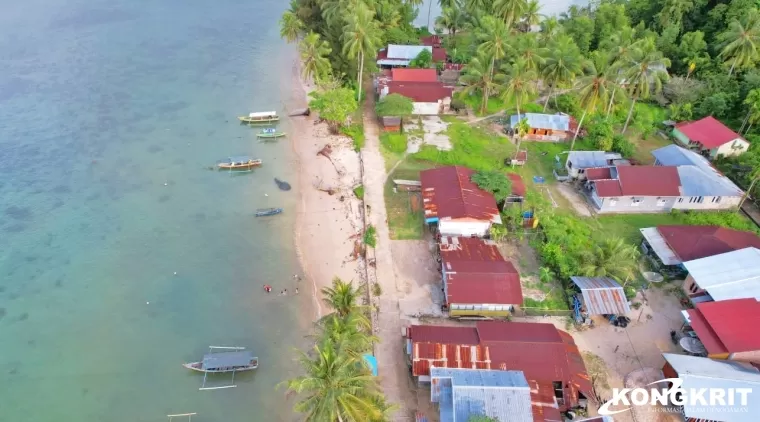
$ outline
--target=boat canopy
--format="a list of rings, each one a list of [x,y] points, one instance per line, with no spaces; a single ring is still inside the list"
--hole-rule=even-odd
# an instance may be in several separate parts
[[[267,112],[253,112],[249,114],[250,119],[251,118],[264,117],[270,117],[275,116],[277,115],[276,111],[269,111]]]
[[[264,128],[266,129],[262,129],[262,133],[268,134],[272,134],[276,132],[275,128]]]
[[[203,370],[211,370],[223,368],[248,366],[253,358],[252,353],[248,351],[238,351],[234,352],[226,352],[206,354],[203,358]]]
[[[232,157],[228,157],[229,162],[234,163],[246,163],[252,160],[252,158],[248,156],[230,156]]]

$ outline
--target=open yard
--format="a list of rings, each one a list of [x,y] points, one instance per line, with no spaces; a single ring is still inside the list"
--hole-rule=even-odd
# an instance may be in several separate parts
[[[394,192],[394,179],[419,180],[419,171],[434,167],[433,164],[411,158],[407,158],[398,164],[394,172],[389,175],[385,185],[384,194],[391,240],[417,240],[423,238],[425,227],[421,192],[406,192],[402,191]]]

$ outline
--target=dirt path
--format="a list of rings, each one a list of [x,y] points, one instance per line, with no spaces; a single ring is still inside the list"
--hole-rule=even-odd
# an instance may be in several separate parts
[[[363,119],[365,136],[365,145],[361,152],[364,166],[363,184],[365,191],[364,197],[369,223],[376,227],[377,239],[377,246],[374,251],[376,266],[376,281],[381,287],[382,293],[379,299],[379,312],[376,319],[376,334],[380,340],[375,349],[375,354],[378,361],[380,383],[388,401],[397,406],[397,411],[391,420],[398,421],[413,421],[413,412],[416,407],[412,385],[405,362],[401,339],[402,324],[400,319],[399,298],[402,293],[397,285],[396,269],[392,259],[392,253],[384,199],[384,184],[386,179],[385,162],[380,152],[379,129],[374,114],[374,101],[370,98],[365,102]]]

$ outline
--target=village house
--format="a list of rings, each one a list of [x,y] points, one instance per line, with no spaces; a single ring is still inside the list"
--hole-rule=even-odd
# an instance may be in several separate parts
[[[571,127],[571,120],[570,116],[563,114],[550,114],[528,113],[524,113],[519,115],[512,115],[510,118],[510,127],[514,133],[518,124],[522,119],[526,119],[530,129],[524,139],[540,141],[552,141],[557,142],[569,139],[573,134],[573,130]]]
[[[382,69],[396,67],[408,67],[411,61],[417,57],[421,52],[426,50],[431,53],[433,63],[445,62],[447,57],[446,50],[444,48],[422,45],[400,45],[390,44],[385,48],[379,50],[376,60],[378,67]]]
[[[626,165],[631,164],[618,153],[601,151],[570,151],[565,162],[565,169],[568,177],[572,179],[583,180],[587,179],[585,173],[587,169],[609,167],[620,165]],[[559,156],[554,156],[558,164],[560,160]],[[555,171],[555,177],[559,175]]]
[[[445,87],[442,82],[404,82],[390,81],[386,87],[382,90],[380,98],[384,98],[388,94],[398,94],[411,99],[413,102],[413,115],[436,115],[449,112],[453,93],[453,89],[449,87]]]
[[[467,422],[473,416],[487,416],[502,422],[525,422],[533,420],[530,389],[523,373],[518,371],[482,370],[458,368],[431,368],[431,402],[439,404],[440,422]]]
[[[477,238],[442,236],[439,245],[445,306],[451,317],[508,317],[514,307],[522,305],[523,300],[519,274],[513,264],[503,258],[495,242]]]
[[[484,237],[488,235],[492,224],[501,224],[502,220],[493,194],[480,189],[471,179],[475,171],[458,165],[432,169],[420,172],[425,222],[430,225],[436,225],[438,232],[442,235],[469,237],[473,236]]]
[[[688,400],[682,405],[670,403],[671,406],[679,407],[684,418],[685,422],[755,422],[760,414],[760,402],[758,396],[760,389],[760,371],[752,366],[736,362],[686,355],[670,354],[662,354],[666,361],[663,370],[664,378],[679,378],[682,383],[681,388],[687,391],[705,391],[704,401],[694,401]],[[709,397],[714,396],[710,393],[710,389],[721,389],[727,403],[731,403],[728,394],[732,395],[733,403],[726,406],[711,406],[708,402]],[[747,399],[747,408],[740,411],[734,411],[738,408],[744,408],[739,404],[740,397],[733,395],[737,388],[750,389]]]
[[[673,209],[710,210],[735,209],[740,202],[743,192],[726,178],[716,172],[706,172],[694,165],[658,166],[618,166],[606,168],[586,170],[586,188],[592,202],[598,213],[617,212],[639,213],[646,212],[668,212]]]
[[[641,248],[645,255],[658,267],[670,267],[684,269],[683,262],[704,258],[749,247],[760,248],[760,238],[755,233],[736,230],[718,226],[668,225],[639,229],[643,237]]]
[[[467,327],[413,325],[407,328],[406,339],[406,350],[412,374],[421,383],[432,382],[431,368],[462,368],[481,370],[521,371],[530,386],[533,416],[534,421],[563,421],[560,412],[587,406],[587,397],[591,397],[591,383],[578,348],[570,335],[547,323],[530,323],[482,321]]]
[[[749,143],[738,134],[733,131],[712,116],[709,116],[702,119],[691,122],[683,122],[676,124],[672,132],[672,136],[682,145],[688,148],[696,151],[712,160],[720,156],[735,156],[746,152],[749,147]]]
[[[720,301],[743,298],[753,298],[760,301],[760,249],[753,247],[749,247],[741,249],[685,262],[683,264],[688,274],[683,284],[684,291],[692,303],[715,301]]]
[[[731,360],[760,364],[760,333],[757,329],[760,325],[760,302],[753,298],[746,298],[714,302],[698,303],[694,309],[685,310],[688,323],[706,349],[708,358]]]

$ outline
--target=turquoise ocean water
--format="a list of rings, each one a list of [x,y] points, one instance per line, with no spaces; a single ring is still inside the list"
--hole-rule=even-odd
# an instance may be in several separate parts
[[[262,294],[263,283],[294,291],[293,274],[298,271],[293,235],[298,190],[290,141],[268,144],[257,143],[254,130],[238,124],[235,115],[272,109],[284,114],[294,54],[278,37],[277,20],[287,3],[277,0],[217,1],[34,0],[3,3],[0,21],[0,421],[26,422],[69,421],[164,421],[168,413],[199,412],[198,421],[270,421],[293,420],[283,393],[273,387],[292,373],[293,347],[302,346],[310,301],[305,293],[293,298]],[[262,360],[258,371],[236,377],[238,388],[198,392],[202,377],[179,366],[202,355],[208,345],[249,346]],[[264,168],[240,176],[208,170],[216,160],[234,154],[245,154],[264,159]],[[285,207],[284,216],[258,220],[251,216],[257,207]],[[288,179],[295,189],[280,193],[272,178]]]

